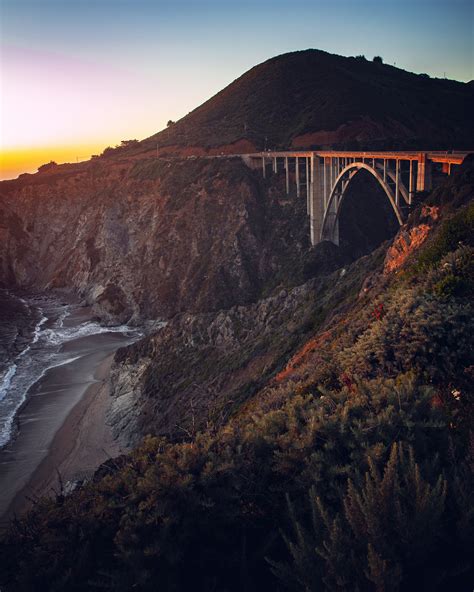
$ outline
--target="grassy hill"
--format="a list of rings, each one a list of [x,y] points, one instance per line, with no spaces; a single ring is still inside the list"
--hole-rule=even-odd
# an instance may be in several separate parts
[[[254,67],[213,97],[171,126],[143,141],[137,149],[173,147],[175,152],[184,147],[216,148],[228,146],[240,141],[239,149],[281,148],[291,146],[339,146],[351,148],[387,147],[412,148],[430,147],[434,149],[471,148],[474,131],[474,119],[472,108],[474,94],[472,85],[415,74],[378,62],[367,61],[364,57],[343,57],[311,49],[278,56]]]

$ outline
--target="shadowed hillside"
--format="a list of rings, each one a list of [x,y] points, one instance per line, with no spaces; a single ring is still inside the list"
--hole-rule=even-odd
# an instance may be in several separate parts
[[[187,159],[159,160],[150,158],[142,160],[123,159],[118,162],[93,161],[84,165],[59,166],[55,170],[0,183],[0,285],[43,290],[49,288],[72,289],[92,303],[103,320],[116,321],[171,316],[177,312],[215,310],[253,301],[276,285],[302,282],[305,263],[312,260],[305,200],[286,196],[282,179],[263,180],[260,172],[249,169],[239,158],[221,160]]]
[[[306,50],[278,56],[254,67],[208,101],[168,128],[140,143],[134,151],[159,148],[168,153],[195,154],[212,147],[215,152],[247,152],[255,149],[293,147],[397,148],[401,149],[430,147],[434,149],[471,148],[474,131],[474,117],[472,111],[474,97],[472,85],[410,73],[392,66],[359,58],[347,58],[316,50]]]

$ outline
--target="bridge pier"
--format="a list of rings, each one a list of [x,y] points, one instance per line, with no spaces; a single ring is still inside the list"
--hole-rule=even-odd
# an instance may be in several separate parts
[[[432,187],[432,171],[433,163],[441,164],[443,173],[450,174],[452,166],[461,164],[468,152],[357,152],[315,151],[287,151],[283,152],[269,152],[241,155],[250,168],[261,168],[264,179],[268,170],[278,174],[278,158],[283,159],[285,171],[286,193],[290,194],[290,165],[293,158],[295,163],[296,196],[301,197],[302,184],[306,187],[306,207],[310,222],[311,243],[314,245],[326,239],[339,245],[339,216],[340,204],[351,180],[361,169],[365,169],[377,179],[390,202],[398,222],[402,224],[406,216],[406,209],[402,206],[412,204],[416,192],[429,191]],[[271,168],[267,170],[268,163]],[[408,182],[406,187],[404,181]]]
[[[395,202],[398,207],[400,204],[400,161],[396,158],[395,165]]]
[[[299,162],[299,158],[300,157],[296,156],[295,163],[296,168],[295,170],[296,182],[297,196],[299,199],[300,195],[300,179]]]
[[[320,242],[322,230],[322,224],[324,216],[325,203],[324,186],[324,164],[322,164],[320,158],[314,155],[311,158],[311,163],[313,183],[312,183],[310,215],[310,230],[311,244],[314,245]]]
[[[413,160],[410,160],[409,163],[409,190],[408,188],[409,205],[413,204],[414,190],[414,165]]]
[[[306,186],[307,208],[307,213],[309,216],[310,212],[310,199],[311,183],[309,165],[309,160],[306,156],[305,160],[306,170],[305,176]]]
[[[420,192],[424,191],[428,191],[432,189],[432,166],[431,161],[427,159],[426,153],[421,153],[418,159],[417,182],[417,191]]]

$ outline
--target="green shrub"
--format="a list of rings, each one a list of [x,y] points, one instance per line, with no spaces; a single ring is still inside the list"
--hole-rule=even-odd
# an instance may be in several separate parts
[[[417,269],[421,270],[426,267],[432,267],[439,263],[448,253],[457,249],[461,245],[474,247],[474,203],[472,203],[459,211],[443,223],[441,227],[427,243],[418,256]]]
[[[301,523],[293,503],[287,500],[293,535],[284,537],[291,557],[291,563],[272,562],[274,572],[290,589],[306,591],[326,590],[337,592],[345,590],[373,590],[377,592],[397,592],[401,590],[439,590],[446,580],[462,567],[462,557],[468,549],[462,550],[454,568],[446,559],[453,556],[452,539],[454,530],[459,541],[464,539],[460,526],[449,524],[447,503],[448,489],[447,475],[440,469],[436,459],[428,466],[425,459],[422,466],[416,460],[413,447],[402,443],[393,443],[389,456],[381,471],[376,461],[369,459],[369,469],[359,483],[348,480],[345,494],[337,505],[327,506],[318,495],[316,486],[310,489],[309,496],[310,520]],[[459,506],[466,500],[453,478],[449,494],[459,513],[465,510]]]

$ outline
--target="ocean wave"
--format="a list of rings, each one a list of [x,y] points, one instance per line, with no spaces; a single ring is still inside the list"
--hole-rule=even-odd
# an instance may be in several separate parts
[[[51,369],[69,364],[84,356],[84,352],[77,352],[73,354],[63,351],[62,346],[67,343],[85,337],[109,333],[116,333],[129,337],[131,342],[143,335],[139,329],[125,325],[113,327],[104,327],[97,322],[91,320],[74,325],[74,318],[67,322],[68,317],[78,310],[78,306],[69,304],[65,305],[54,300],[45,298],[28,300],[20,299],[33,313],[37,320],[29,343],[16,357],[3,375],[0,374],[0,447],[4,446],[11,438],[13,424],[17,413],[26,400],[30,389]]]
[[[39,339],[41,332],[41,328],[44,323],[48,320],[48,317],[43,315],[43,310],[39,309],[40,314],[42,315],[40,320],[39,321],[36,325],[33,336],[32,343],[33,344],[35,344]]]
[[[60,326],[53,328],[43,329],[41,337],[48,342],[55,345],[61,345],[67,342],[81,338],[106,333],[138,334],[137,329],[125,325],[110,327],[105,327],[94,321],[88,321],[76,327],[68,327]]]
[[[14,362],[7,370],[1,380],[0,385],[0,402],[4,399],[10,387],[13,378],[16,373],[17,366]]]
[[[75,356],[69,357],[55,363],[46,366],[37,374],[32,374],[21,386],[21,396],[16,399],[14,407],[10,413],[2,419],[3,423],[0,427],[0,447],[4,446],[9,441],[11,436],[13,423],[16,413],[26,400],[28,392],[32,386],[42,379],[49,370],[65,365],[69,364],[83,357],[83,353]]]

